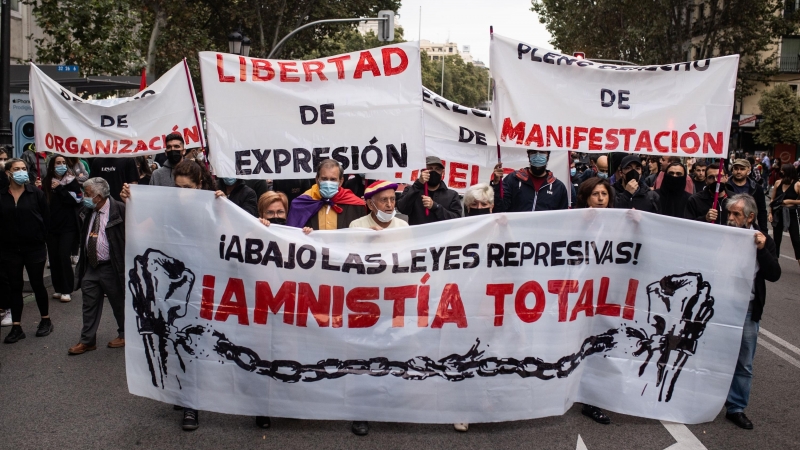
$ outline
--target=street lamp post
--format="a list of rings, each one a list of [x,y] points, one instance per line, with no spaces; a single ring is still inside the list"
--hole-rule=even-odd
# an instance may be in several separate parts
[[[232,32],[228,37],[229,47],[229,53],[247,57],[249,53],[251,45],[251,41],[248,37],[243,35],[240,30]]]
[[[12,135],[10,123],[10,25],[11,9],[10,0],[2,0],[2,10],[0,14],[0,54],[0,146],[9,147],[12,145]]]

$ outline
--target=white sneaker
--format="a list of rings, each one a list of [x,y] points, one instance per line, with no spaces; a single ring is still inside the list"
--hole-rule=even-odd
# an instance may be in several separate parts
[[[64,294],[60,296],[60,301],[64,303],[72,301],[71,300],[71,295],[69,294]]]
[[[4,327],[11,326],[12,324],[12,319],[10,310],[5,310],[4,312],[0,313],[0,326]]]
[[[469,424],[467,423],[456,423],[454,424],[454,428],[456,431],[463,432],[467,432],[468,430]]]
[[[53,299],[60,299],[62,295],[62,294],[55,292],[52,296]]]

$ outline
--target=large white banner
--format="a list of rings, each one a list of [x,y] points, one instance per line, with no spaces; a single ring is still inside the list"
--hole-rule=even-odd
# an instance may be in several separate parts
[[[36,149],[76,157],[105,157],[136,156],[161,153],[165,147],[164,137],[173,132],[182,133],[187,148],[200,147],[205,142],[195,99],[195,94],[185,62],[180,62],[144,90],[132,97],[86,100],[74,94],[50,78],[35,65],[31,63],[30,76],[30,96],[34,112]]]
[[[404,43],[309,61],[267,60],[214,52],[200,52],[200,62],[212,164],[219,176],[249,179],[257,178],[274,179],[313,178],[319,161],[330,158],[340,161],[347,173],[391,172],[424,165],[424,142],[419,48],[417,43]]]
[[[303,234],[301,230],[277,225],[266,227],[227,200],[204,191],[133,185],[127,212],[126,366],[130,393],[174,404],[223,413],[301,418],[442,423],[507,421],[562,414],[579,401],[620,413],[686,423],[710,421],[718,415],[730,386],[753,280],[755,253],[752,231],[654,215],[633,210],[579,210],[488,215],[378,232],[354,229]]]
[[[727,157],[739,57],[735,55],[698,61],[651,66],[629,66],[597,63],[561,54],[546,47],[526,43],[494,34],[490,46],[490,69],[496,84],[493,117],[494,127],[502,145],[586,152],[626,152],[719,158]]]
[[[498,163],[497,139],[492,125],[490,112],[462,106],[444,98],[423,87],[425,138],[426,156],[437,156],[444,162],[445,168],[444,181],[448,187],[462,193],[470,186],[490,181],[494,166]],[[526,149],[514,147],[501,147],[499,158],[502,162],[506,174],[529,165]],[[557,178],[566,184],[570,183],[568,154],[564,153],[552,153],[547,168],[552,171]],[[419,177],[419,171],[425,167],[414,167],[409,170],[374,175],[378,177],[399,182],[412,183]]]

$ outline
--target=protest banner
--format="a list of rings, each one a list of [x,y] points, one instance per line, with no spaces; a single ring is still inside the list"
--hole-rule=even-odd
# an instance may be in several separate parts
[[[35,124],[35,143],[37,151],[46,151],[73,157],[128,157],[162,153],[165,147],[164,137],[173,131],[182,134],[186,148],[202,147],[205,142],[196,104],[194,90],[185,60],[177,64],[151,85],[132,97],[86,100],[74,94],[47,76],[35,64],[31,64],[29,84]]]
[[[423,87],[423,105],[425,132],[425,144],[426,156],[437,156],[444,162],[445,172],[443,180],[448,187],[462,193],[471,185],[489,182],[494,168],[498,161],[496,136],[492,127],[490,112],[463,106],[446,99]],[[503,147],[501,151],[505,174],[529,165],[529,161],[525,148]],[[552,171],[557,178],[568,185],[570,179],[568,154],[564,153],[552,153],[547,168]],[[373,177],[405,183],[413,183],[419,176],[419,171],[425,167],[415,167],[402,171],[388,173],[378,173]]]
[[[728,155],[730,124],[733,111],[739,55],[735,55],[689,62],[651,66],[635,66],[598,63],[561,54],[546,47],[529,44],[493,33],[490,46],[490,66],[495,85],[493,125],[502,145],[555,150],[570,150],[584,152],[630,152],[713,158],[724,158]]]
[[[249,179],[282,179],[313,178],[319,161],[329,158],[337,159],[348,173],[391,172],[424,165],[424,146],[419,48],[417,43],[403,43],[346,54],[307,61],[266,60],[213,52],[200,52],[200,64],[212,163],[219,176]]]
[[[382,231],[352,229],[304,234],[300,229],[274,225],[266,227],[224,198],[215,199],[213,192],[132,185],[126,219],[126,368],[130,393],[197,409],[235,414],[316,419],[341,419],[436,423],[509,421],[562,414],[578,401],[620,413],[685,423],[711,421],[718,415],[728,391],[739,351],[741,331],[750,298],[755,262],[754,231],[676,219],[632,210],[596,209],[487,215]]]

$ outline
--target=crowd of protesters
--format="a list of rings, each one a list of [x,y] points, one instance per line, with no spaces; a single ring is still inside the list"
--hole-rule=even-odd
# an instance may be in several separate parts
[[[107,297],[117,324],[116,337],[106,345],[111,348],[124,348],[125,203],[131,198],[130,184],[208,190],[236,205],[268,226],[272,224],[298,228],[307,234],[320,230],[359,228],[380,231],[486,214],[594,208],[634,209],[676,218],[753,229],[758,264],[739,357],[726,406],[728,419],[743,428],[753,428],[743,411],[748,403],[757,330],[766,295],[765,281],[775,281],[781,276],[777,259],[783,232],[788,231],[796,258],[800,264],[800,183],[796,164],[782,164],[765,156],[736,155],[725,161],[615,153],[588,156],[572,153],[569,180],[559,180],[548,167],[550,151],[528,150],[529,166],[508,172],[498,163],[489,179],[468,188],[463,196],[447,185],[444,163],[436,156],[427,156],[425,168],[414,182],[405,186],[392,181],[368,179],[366,174],[345,175],[339,162],[328,159],[318,165],[315,180],[246,180],[212,177],[203,149],[186,149],[181,134],[167,134],[165,152],[154,157],[77,159],[27,151],[17,160],[0,149],[0,229],[8,242],[0,248],[0,316],[3,326],[12,326],[3,342],[13,344],[26,337],[20,321],[23,311],[23,269],[27,272],[41,318],[35,336],[46,337],[55,327],[49,316],[50,301],[43,277],[48,260],[53,288],[52,298],[67,304],[76,289],[82,293],[83,328],[75,331],[79,343],[67,350],[70,355],[80,355],[97,349],[97,335],[104,301]],[[610,424],[611,418],[596,406],[583,405],[582,413],[600,424]],[[183,411],[183,430],[199,428],[199,411],[175,406]],[[368,421],[353,421],[351,430],[358,435],[369,434]],[[257,427],[270,428],[270,417],[256,417]],[[456,423],[455,430],[468,431],[467,423]],[[774,239],[769,237],[768,228],[771,222]]]

